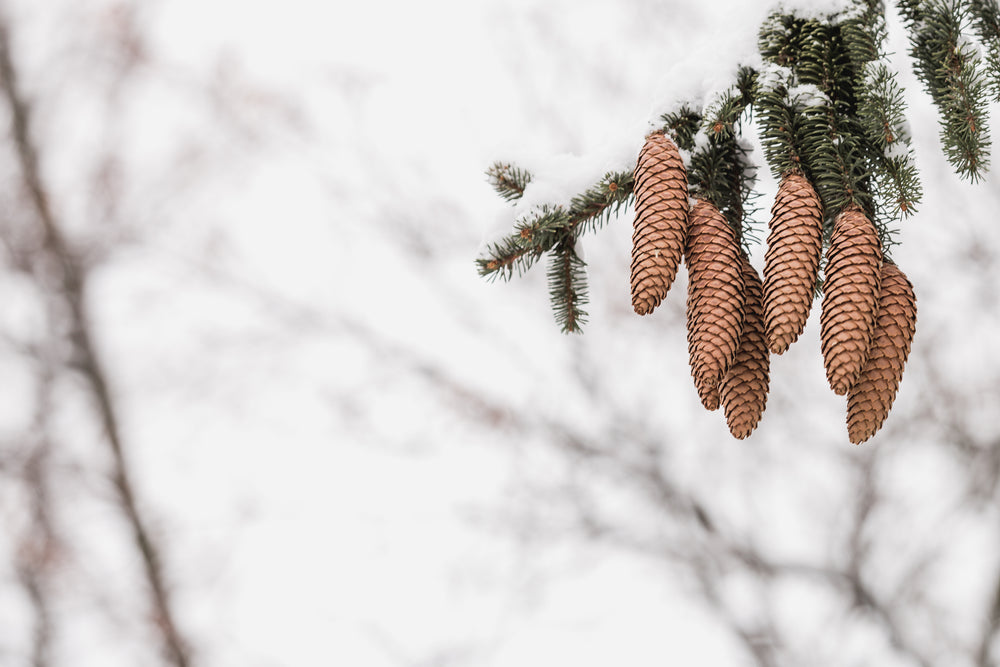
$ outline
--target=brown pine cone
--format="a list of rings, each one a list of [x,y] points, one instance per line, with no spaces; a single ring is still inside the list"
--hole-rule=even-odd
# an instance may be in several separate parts
[[[635,173],[635,213],[631,269],[631,290],[633,309],[640,315],[650,314],[666,295],[675,278],[683,252],[689,224],[689,208],[686,171],[677,147],[662,131],[649,134],[639,155]]]
[[[790,172],[783,177],[773,206],[764,270],[764,302],[767,344],[771,351],[780,355],[795,341],[804,329],[814,297],[822,245],[822,210],[820,198],[808,180],[799,172]]]
[[[881,268],[881,289],[874,336],[868,358],[858,380],[848,393],[848,433],[852,443],[859,444],[873,436],[884,422],[894,401],[915,332],[916,316],[916,301],[912,286],[905,275],[896,265],[886,262]]]
[[[691,211],[691,220],[684,257],[689,269],[687,309],[688,344],[691,369],[700,398],[707,409],[714,410],[719,406],[718,386],[735,357],[742,333],[746,298],[740,249],[735,233],[726,219],[714,205],[699,199]]]
[[[769,384],[769,351],[765,338],[765,326],[763,296],[763,286],[760,279],[744,254],[742,260],[742,272],[746,287],[746,319],[740,344],[733,363],[720,385],[719,390],[728,425],[733,436],[739,439],[747,438],[758,423],[766,406]]]
[[[827,377],[831,387],[838,395],[845,395],[856,381],[866,361],[874,328],[879,296],[880,268],[882,257],[878,236],[873,224],[859,208],[849,208],[837,216],[828,251],[821,319],[822,348]]]

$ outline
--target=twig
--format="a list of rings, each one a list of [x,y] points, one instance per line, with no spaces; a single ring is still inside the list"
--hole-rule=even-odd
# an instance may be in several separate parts
[[[1000,628],[1000,574],[998,574],[995,589],[994,597],[988,613],[985,626],[976,655],[976,663],[977,667],[990,667],[996,663],[991,661],[992,647],[995,638]]]

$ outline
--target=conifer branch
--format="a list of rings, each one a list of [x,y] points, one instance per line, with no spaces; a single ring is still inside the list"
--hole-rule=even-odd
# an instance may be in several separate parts
[[[852,0],[848,9],[821,16],[800,16],[778,10],[760,28],[758,47],[766,65],[758,70],[741,66],[731,87],[703,110],[684,106],[661,116],[662,129],[684,154],[689,194],[717,206],[745,245],[753,236],[751,206],[755,169],[742,134],[742,120],[754,116],[767,163],[776,179],[799,172],[812,184],[821,201],[827,236],[837,215],[848,208],[859,208],[875,224],[884,254],[894,243],[894,222],[915,212],[922,194],[905,117],[904,94],[885,52],[887,30],[884,0]],[[958,173],[975,181],[987,170],[989,141],[984,94],[987,90],[980,57],[961,32],[971,20],[986,48],[992,88],[1000,101],[1000,11],[995,0],[896,0],[911,39],[911,52],[917,71],[940,112],[944,152]],[[580,318],[575,315],[582,284],[582,262],[573,250],[581,235],[598,228],[632,198],[632,172],[613,173],[571,200],[568,206],[543,207],[517,223],[513,235],[490,246],[478,265],[483,276],[507,278],[528,269],[544,252],[553,254],[549,269],[553,301],[565,330],[578,331]],[[497,191],[511,202],[521,197],[531,175],[499,162],[488,172]]]
[[[866,69],[865,86],[859,108],[859,115],[867,136],[875,149],[872,154],[876,169],[874,173],[876,200],[880,205],[883,217],[893,219],[914,214],[922,195],[921,187],[905,120],[905,109],[903,90],[896,80],[896,75],[882,62],[872,64]],[[880,228],[889,225],[887,221]]]
[[[803,169],[803,140],[804,118],[801,112],[808,104],[803,93],[792,97],[789,91],[787,80],[778,73],[772,73],[767,84],[761,86],[756,102],[758,124],[766,161],[771,166],[772,174],[776,180],[780,180],[783,175],[789,172]]]
[[[883,51],[887,35],[884,3],[880,0],[853,0],[854,9],[847,12],[847,16],[841,23],[841,32],[848,56],[853,64],[855,71],[862,72],[868,63],[881,59],[885,55]]]
[[[612,213],[617,213],[631,198],[634,185],[633,174],[629,172],[610,172],[597,183],[573,198],[568,209],[560,206],[545,205],[533,211],[515,225],[514,233],[487,246],[484,255],[476,260],[479,274],[492,280],[498,277],[508,281],[516,272],[519,276],[530,269],[538,258],[569,237],[578,237],[582,232],[597,230]]]
[[[488,245],[485,251],[485,256],[476,259],[479,274],[491,280],[498,278],[509,280],[514,274],[523,275],[546,250],[526,244],[520,234],[514,234]]]
[[[738,70],[735,84],[715,101],[706,111],[703,123],[704,131],[711,137],[721,138],[732,136],[739,133],[739,128],[742,117],[752,106],[757,92],[758,72],[752,68],[743,66]]]
[[[686,133],[692,130],[695,119],[699,119],[705,141],[692,140],[694,147],[688,167],[689,194],[712,203],[723,213],[739,239],[745,242],[757,239],[752,226],[754,209],[748,205],[753,199],[753,187],[756,175],[756,166],[748,159],[752,149],[742,140],[742,118],[751,112],[757,92],[759,75],[755,69],[744,66],[737,71],[735,83],[708,106],[703,114],[695,114],[684,108],[673,115],[665,115],[663,119],[675,118]]]
[[[523,246],[542,253],[552,248],[572,226],[572,216],[561,207],[552,207],[545,205],[514,225],[514,237]]]
[[[595,231],[607,221],[612,214],[617,214],[630,199],[634,188],[633,172],[631,171],[609,172],[600,181],[572,199],[570,206],[570,226],[575,230],[578,226],[583,231]]]
[[[661,120],[664,124],[661,129],[669,135],[680,149],[686,151],[692,151],[695,147],[695,138],[702,124],[702,114],[684,105],[678,111],[665,113],[661,116]]]
[[[532,178],[530,173],[509,163],[497,161],[486,172],[491,185],[499,195],[507,201],[514,202],[522,197],[526,187]]]
[[[974,182],[978,181],[988,168],[990,140],[987,124],[986,85],[981,61],[973,46],[964,40],[963,28],[968,18],[968,10],[956,0],[898,0],[910,35],[911,55],[914,59],[915,71],[938,108],[943,148],[946,157],[960,175]]]
[[[968,4],[976,30],[985,48],[987,68],[990,80],[990,85],[995,101],[1000,101],[1000,8],[995,0],[968,0]]]
[[[577,255],[572,235],[563,238],[551,253],[547,275],[552,306],[556,321],[563,333],[579,333],[586,321],[587,313],[581,308],[588,303],[588,297],[585,268],[587,264]]]
[[[722,133],[718,135],[709,134],[706,142],[692,154],[688,169],[689,195],[712,203],[721,211],[740,240],[756,238],[751,227],[753,211],[747,205],[752,197],[756,168],[749,159],[751,149],[742,143],[738,135]]]
[[[776,178],[799,168],[814,185],[823,202],[828,230],[837,213],[849,206],[858,206],[873,216],[876,205],[872,195],[872,149],[858,120],[859,90],[863,89],[863,67],[879,56],[884,32],[876,3],[865,0],[858,2],[855,10],[843,16],[831,16],[825,21],[775,14],[765,23],[760,36],[760,52],[779,71],[771,76],[759,99],[762,142]]]

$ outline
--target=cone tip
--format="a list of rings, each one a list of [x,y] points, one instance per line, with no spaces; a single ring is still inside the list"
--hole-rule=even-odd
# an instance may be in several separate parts
[[[851,444],[861,445],[873,436],[875,434],[858,429],[854,429],[849,426],[848,433]]]

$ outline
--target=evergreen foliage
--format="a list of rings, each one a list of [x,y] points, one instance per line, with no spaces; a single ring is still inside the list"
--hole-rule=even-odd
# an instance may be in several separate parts
[[[548,275],[553,306],[557,321],[565,332],[579,332],[587,314],[579,308],[586,302],[587,290],[585,264],[575,251],[576,240],[584,233],[597,229],[631,199],[634,184],[633,173],[629,172],[609,172],[603,179],[572,199],[568,207],[544,205],[518,220],[512,234],[488,245],[483,256],[476,260],[480,275],[492,279],[499,277],[507,280],[526,271],[545,253],[551,253]],[[523,185],[531,180],[528,172],[498,162],[488,173],[495,188],[507,201],[516,201],[523,193]],[[521,181],[515,180],[515,175],[520,175]]]
[[[1000,101],[1000,12],[996,0],[971,0],[968,4],[977,33],[985,48],[990,87],[995,101]]]
[[[528,172],[509,163],[495,162],[486,172],[490,182],[498,194],[507,201],[516,201],[522,197],[525,189],[531,180],[531,174]]]
[[[757,168],[748,159],[752,148],[742,140],[742,119],[751,106],[757,85],[758,73],[751,68],[741,67],[738,72],[736,84],[707,109],[700,128],[707,140],[693,149],[688,168],[689,192],[691,196],[711,202],[723,213],[734,230],[738,239],[754,238],[751,227],[753,209],[748,205],[754,196],[753,187]],[[694,115],[689,114],[686,118],[693,119]]]
[[[899,4],[909,32],[915,71],[939,110],[942,142],[945,155],[959,174],[975,182],[987,171],[990,141],[986,116],[986,76],[976,48],[968,38],[967,27],[973,13],[968,3],[952,0],[900,0]]]
[[[552,251],[547,272],[551,301],[557,323],[565,333],[578,332],[586,320],[587,314],[582,308],[588,300],[584,261],[577,255],[575,245],[571,236],[564,236]]]
[[[875,225],[883,253],[888,257],[898,221],[916,212],[922,193],[910,141],[903,90],[886,54],[886,6],[881,0],[853,0],[847,10],[818,18],[776,10],[760,27],[758,44],[763,63],[760,68],[738,67],[731,86],[703,109],[684,106],[663,113],[658,123],[684,153],[690,196],[712,203],[722,212],[746,248],[757,238],[752,228],[755,171],[746,132],[756,129],[775,180],[793,172],[802,174],[814,185],[822,203],[826,244],[838,213],[860,208]],[[908,32],[915,71],[940,112],[942,150],[959,175],[974,182],[988,169],[990,142],[986,112],[988,92],[1000,101],[1000,11],[995,0],[897,0],[895,5]],[[585,264],[575,249],[584,234],[595,230],[632,201],[633,177],[631,170],[611,173],[568,202],[547,204],[519,216],[512,234],[488,246],[477,264],[483,277],[508,279],[529,269],[542,254],[550,254],[548,274],[553,307],[563,331],[578,332],[587,314],[580,307],[586,303]],[[491,184],[506,201],[517,202],[531,182],[531,173],[507,163],[495,163],[487,172]]]

